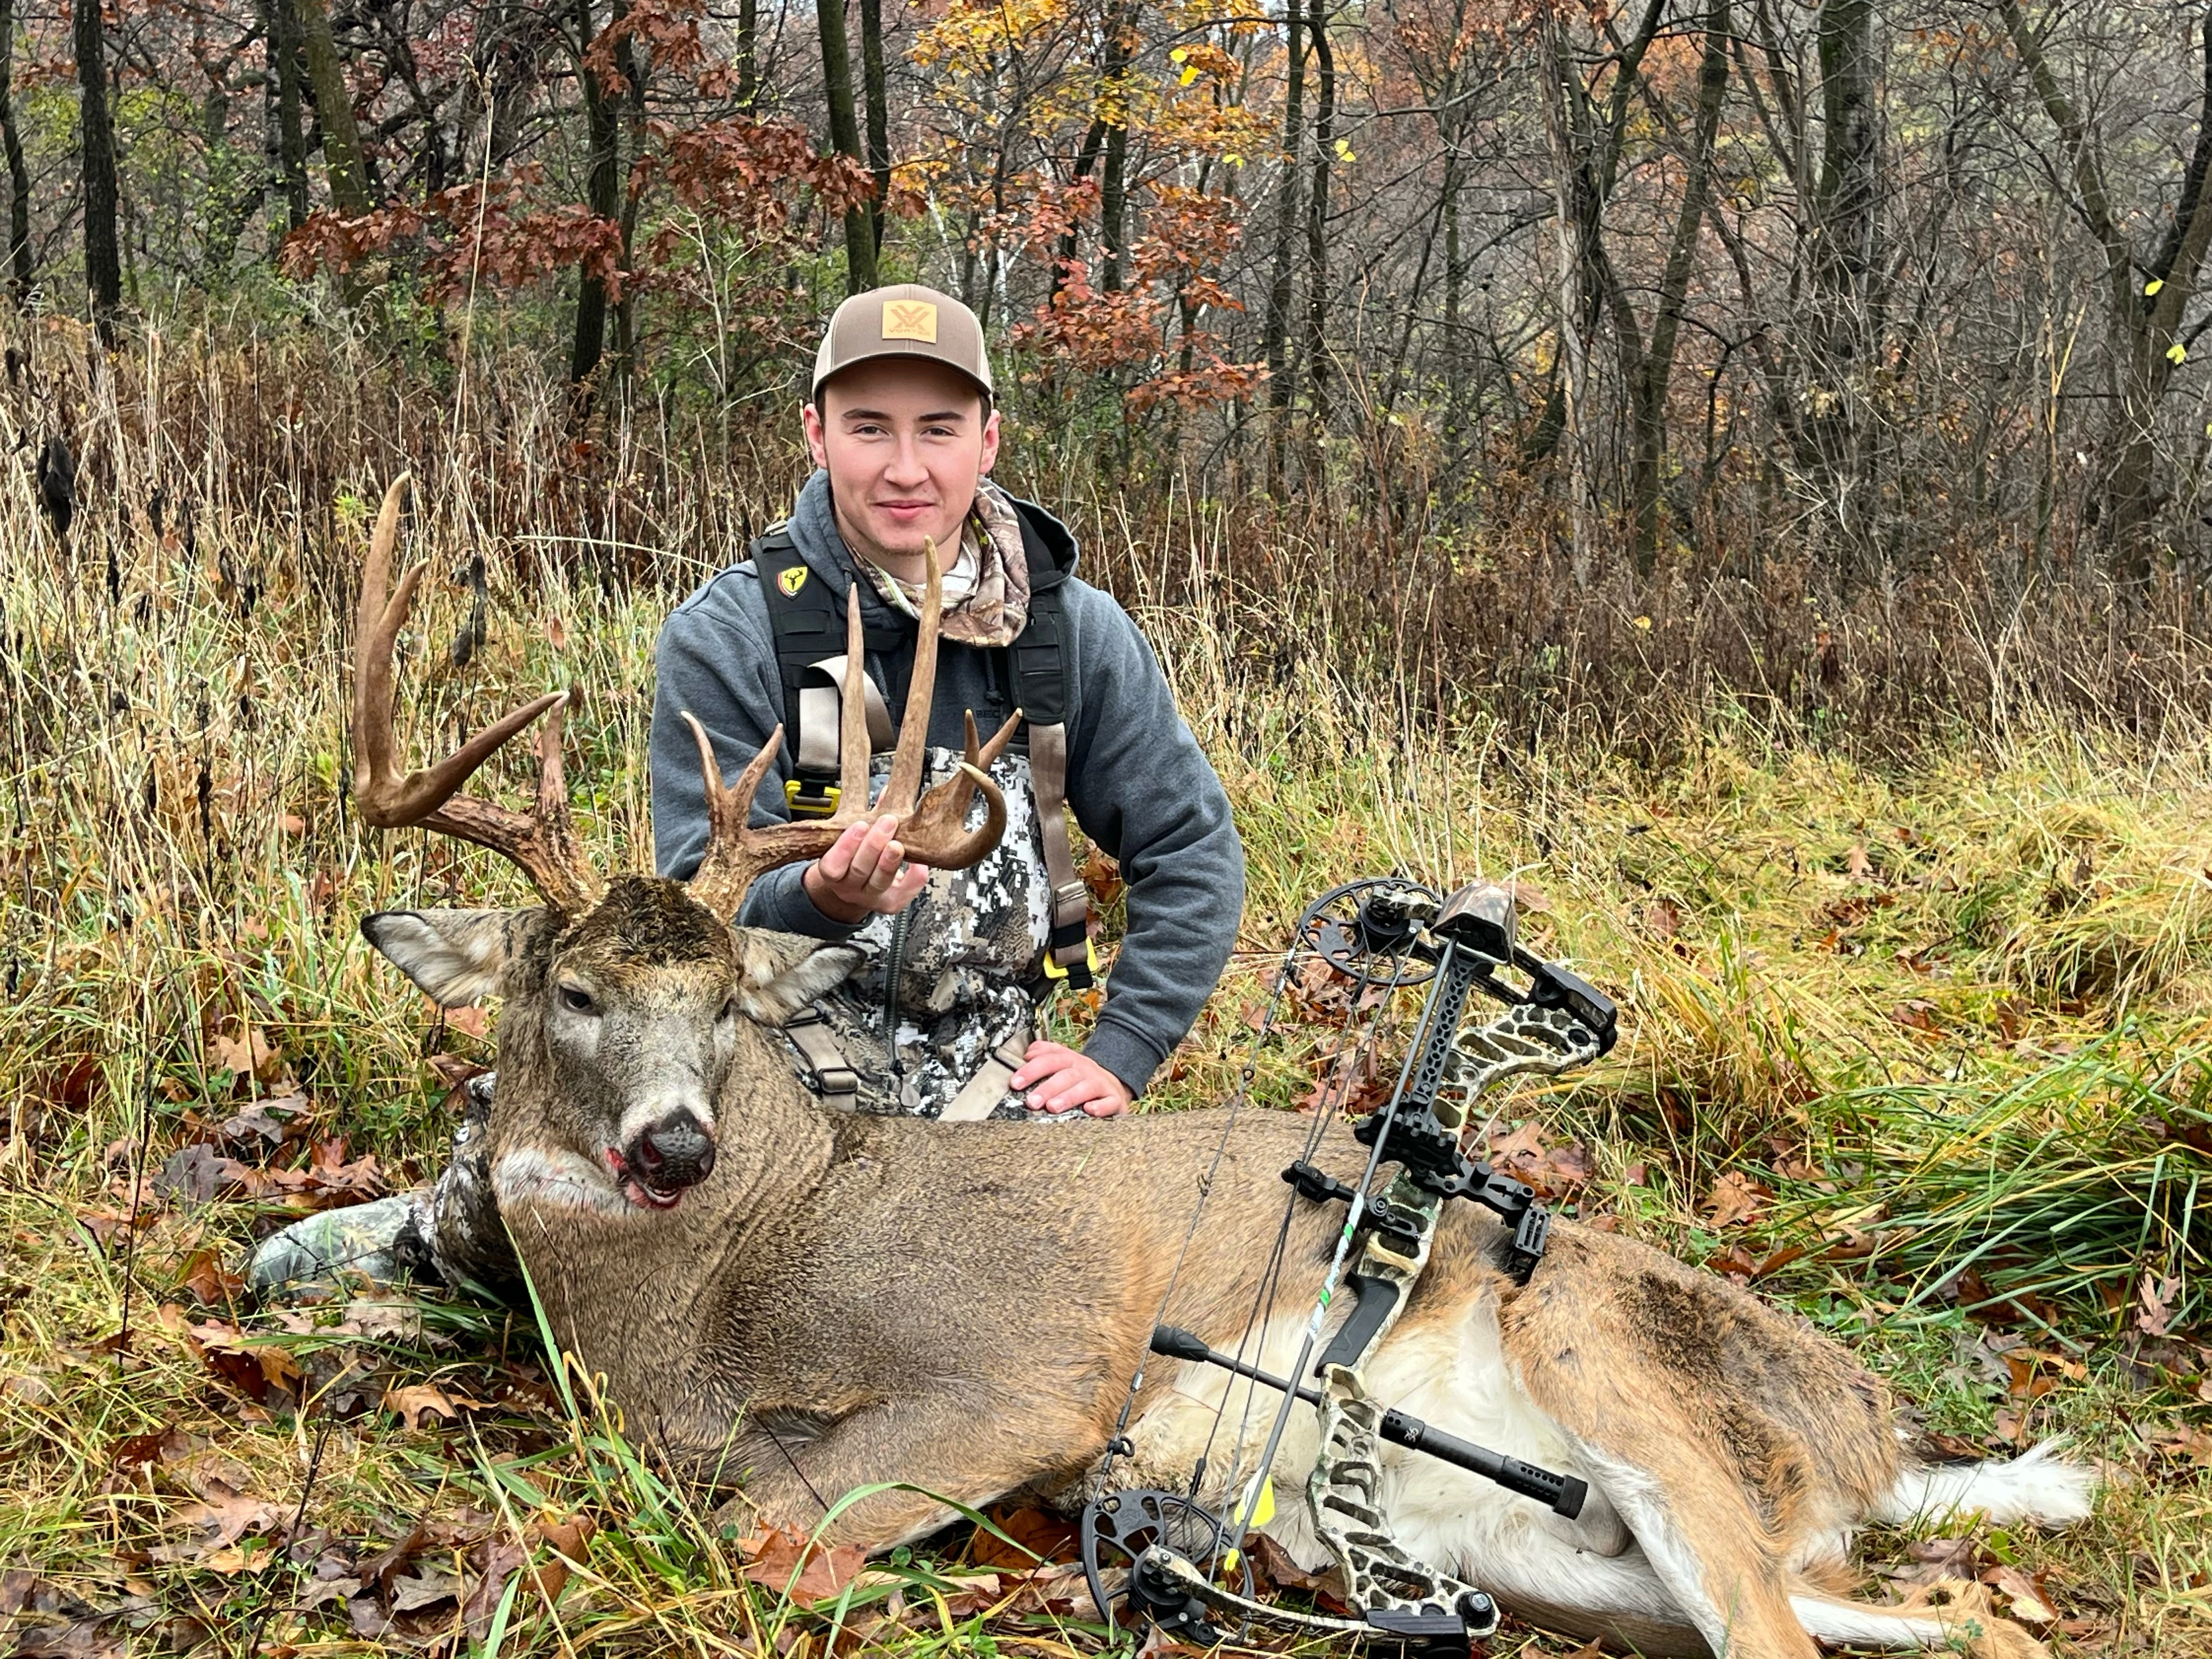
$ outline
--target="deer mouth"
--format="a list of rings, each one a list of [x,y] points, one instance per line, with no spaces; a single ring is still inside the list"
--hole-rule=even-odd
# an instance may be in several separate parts
[[[679,1203],[685,1188],[663,1190],[649,1184],[635,1172],[619,1152],[610,1146],[605,1152],[605,1158],[619,1192],[633,1206],[661,1212],[672,1209]]]

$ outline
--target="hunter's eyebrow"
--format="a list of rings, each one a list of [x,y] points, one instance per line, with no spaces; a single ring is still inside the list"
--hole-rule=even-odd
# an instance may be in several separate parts
[[[848,422],[865,420],[887,423],[893,418],[888,413],[872,410],[854,409],[847,410],[841,418]],[[957,422],[965,418],[964,412],[957,409],[923,414],[918,419],[922,423]]]

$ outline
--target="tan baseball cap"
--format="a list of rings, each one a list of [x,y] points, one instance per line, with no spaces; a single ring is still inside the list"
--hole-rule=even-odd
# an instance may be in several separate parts
[[[864,362],[892,357],[919,358],[942,363],[975,380],[988,398],[994,391],[980,320],[968,307],[942,292],[918,284],[898,284],[870,290],[847,299],[835,311],[817,350],[810,395],[816,398],[831,376]]]

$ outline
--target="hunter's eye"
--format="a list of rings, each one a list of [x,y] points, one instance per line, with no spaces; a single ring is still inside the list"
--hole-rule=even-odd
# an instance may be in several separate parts
[[[594,1014],[598,1012],[598,1005],[590,993],[581,987],[573,984],[562,984],[557,990],[562,1006],[569,1011],[580,1014]]]

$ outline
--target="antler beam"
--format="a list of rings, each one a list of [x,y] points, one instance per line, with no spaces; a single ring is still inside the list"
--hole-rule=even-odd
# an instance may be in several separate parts
[[[980,742],[972,712],[967,716],[965,757],[953,775],[921,792],[942,604],[942,575],[933,540],[925,541],[926,589],[904,714],[883,795],[870,805],[870,751],[865,724],[863,642],[858,585],[848,589],[847,669],[842,689],[839,805],[829,817],[749,827],[751,802],[783,742],[781,724],[733,783],[726,783],[707,732],[688,711],[684,714],[698,743],[708,813],[710,840],[688,890],[693,897],[726,919],[733,920],[752,881],[770,867],[817,858],[831,848],[848,827],[890,814],[898,818],[897,834],[908,860],[933,868],[965,868],[979,861],[1004,836],[1006,815],[1003,795],[987,774],[1023,716],[1017,709],[988,743]],[[964,827],[969,805],[979,789],[987,802],[987,819],[972,831]]]
[[[355,795],[363,820],[381,828],[419,825],[486,847],[519,866],[549,905],[565,915],[575,915],[598,902],[605,885],[576,839],[567,799],[560,748],[566,709],[581,704],[580,689],[550,694],[510,713],[477,733],[446,758],[423,771],[404,771],[404,753],[393,729],[394,647],[428,564],[417,562],[386,598],[401,513],[411,477],[404,472],[388,486],[370,542],[357,616],[352,733],[356,756]],[[491,754],[532,722],[550,714],[536,742],[539,769],[534,808],[526,814],[457,792]]]

